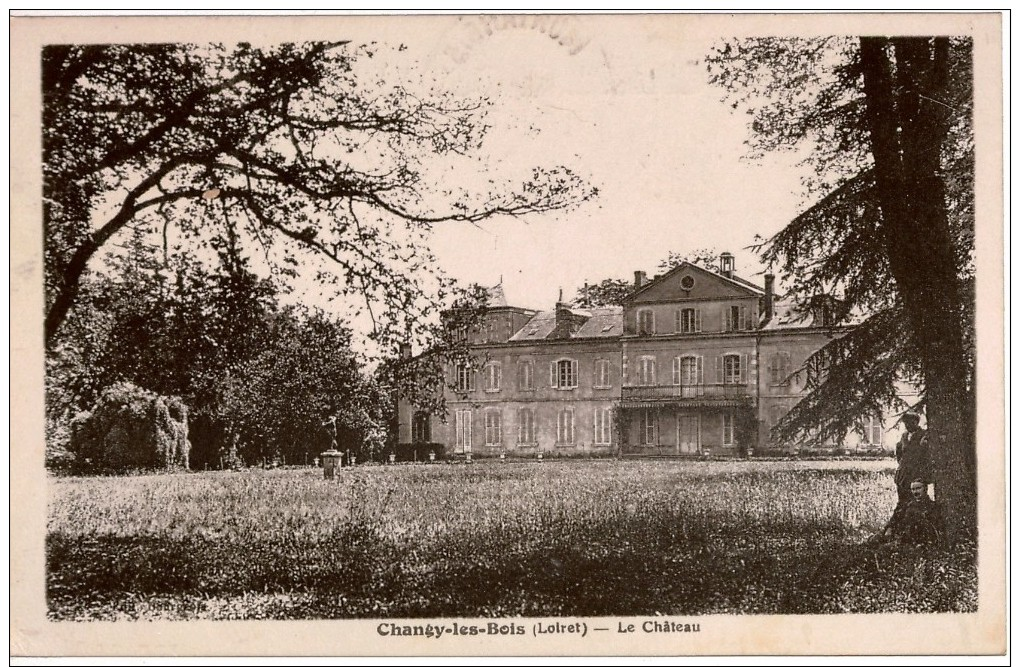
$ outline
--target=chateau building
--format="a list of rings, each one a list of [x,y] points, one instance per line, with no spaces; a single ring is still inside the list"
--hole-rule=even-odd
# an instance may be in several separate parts
[[[553,310],[537,311],[507,305],[501,286],[492,289],[483,324],[467,334],[477,363],[448,369],[446,421],[415,411],[405,400],[398,407],[400,449],[430,447],[447,456],[577,456],[581,455],[690,456],[734,456],[790,450],[787,444],[770,440],[770,429],[809,390],[804,363],[813,352],[846,329],[830,325],[824,298],[804,309],[775,296],[773,276],[767,275],[761,287],[736,275],[733,255],[723,252],[716,271],[686,262],[649,281],[643,272],[636,272],[633,289],[622,307],[580,309],[559,301]],[[866,437],[851,433],[845,443],[814,443],[824,449],[873,450],[890,449],[898,438],[890,420],[872,420],[865,426]]]

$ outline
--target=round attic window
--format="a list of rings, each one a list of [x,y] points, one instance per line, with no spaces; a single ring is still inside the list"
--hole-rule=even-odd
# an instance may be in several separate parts
[[[687,275],[682,277],[680,281],[680,285],[683,289],[687,290],[691,290],[695,284],[695,280],[693,276]]]

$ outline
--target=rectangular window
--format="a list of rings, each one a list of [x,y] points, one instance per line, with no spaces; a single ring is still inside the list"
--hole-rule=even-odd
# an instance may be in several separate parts
[[[574,443],[574,417],[573,410],[568,408],[560,411],[558,415],[557,426],[557,444],[565,445]]]
[[[518,362],[518,389],[521,391],[534,391],[534,364],[531,360]]]
[[[553,387],[561,389],[569,389],[576,388],[577,384],[577,362],[574,360],[562,360],[552,363],[551,370],[551,383]]]
[[[875,447],[883,445],[883,424],[881,418],[871,416],[866,418],[864,426],[865,434],[864,444]]]
[[[683,388],[681,395],[684,397],[694,397],[698,395],[698,387],[703,384],[703,368],[702,357],[690,356],[682,356],[674,359],[673,376],[673,381],[674,385],[679,385]]]
[[[685,308],[677,311],[676,331],[680,333],[695,333],[701,331],[701,323],[700,310],[693,308]]]
[[[595,411],[594,445],[607,445],[611,444],[611,410],[608,408],[600,408]]]
[[[657,442],[657,416],[654,410],[646,409],[642,412],[641,423],[641,442],[645,445],[655,445]]]
[[[426,443],[431,442],[431,434],[430,415],[426,412],[416,412],[413,418],[412,427],[412,442],[417,443]]]
[[[456,375],[456,391],[464,393],[474,390],[474,371],[468,364],[462,363],[457,366]]]
[[[638,380],[640,386],[652,386],[656,384],[656,359],[653,357],[641,357],[639,361],[639,365],[638,369],[639,373]]]
[[[595,361],[595,382],[594,386],[597,388],[608,388],[611,386],[610,375],[610,364],[609,360],[604,359],[600,359]]]
[[[497,410],[487,410],[485,413],[485,444],[488,446],[498,446],[502,444],[502,414]]]
[[[777,386],[788,386],[790,377],[790,352],[780,351],[775,353],[770,357],[769,364],[770,384]]]
[[[485,391],[490,393],[495,392],[499,392],[501,387],[501,365],[498,363],[491,363],[485,366]]]
[[[652,310],[639,310],[637,314],[638,322],[638,333],[644,335],[650,335],[654,333],[654,319]]]
[[[518,442],[526,445],[535,444],[536,440],[535,435],[535,422],[533,409],[529,408],[521,408],[518,412]]]
[[[725,308],[724,331],[737,331],[750,329],[750,321],[748,308],[745,306],[734,305]]]
[[[471,452],[471,425],[472,415],[470,410],[458,410],[455,415],[456,448],[460,452]]]
[[[733,446],[735,443],[735,420],[732,412],[725,412],[722,416],[722,446]]]
[[[744,384],[744,364],[742,360],[742,355],[731,354],[723,356],[722,373],[722,384]]]

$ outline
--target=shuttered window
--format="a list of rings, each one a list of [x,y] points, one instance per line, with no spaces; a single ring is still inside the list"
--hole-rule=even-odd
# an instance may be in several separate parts
[[[557,422],[557,444],[564,445],[574,443],[574,414],[572,408],[566,408],[559,411]]]
[[[485,442],[487,446],[499,446],[502,442],[502,413],[497,410],[491,409],[485,411]]]
[[[701,314],[700,309],[692,308],[685,308],[677,311],[676,318],[676,331],[680,333],[695,333],[701,331]]]
[[[560,389],[571,389],[577,387],[577,381],[578,377],[576,360],[565,359],[550,363],[550,383],[552,387]]]
[[[518,442],[522,444],[533,444],[536,442],[535,431],[535,421],[533,408],[521,408],[518,412]]]

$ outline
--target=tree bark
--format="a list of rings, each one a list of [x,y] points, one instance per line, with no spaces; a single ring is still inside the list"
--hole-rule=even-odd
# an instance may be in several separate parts
[[[948,118],[944,105],[948,75],[948,39],[904,38],[891,41],[884,38],[861,38],[861,53],[868,117],[879,204],[882,212],[881,227],[890,270],[909,321],[924,376],[930,447],[937,497],[945,518],[949,542],[958,542],[976,534],[976,481],[974,473],[975,435],[973,429],[970,374],[964,353],[962,288],[949,226],[941,168],[942,147],[948,131]]]

